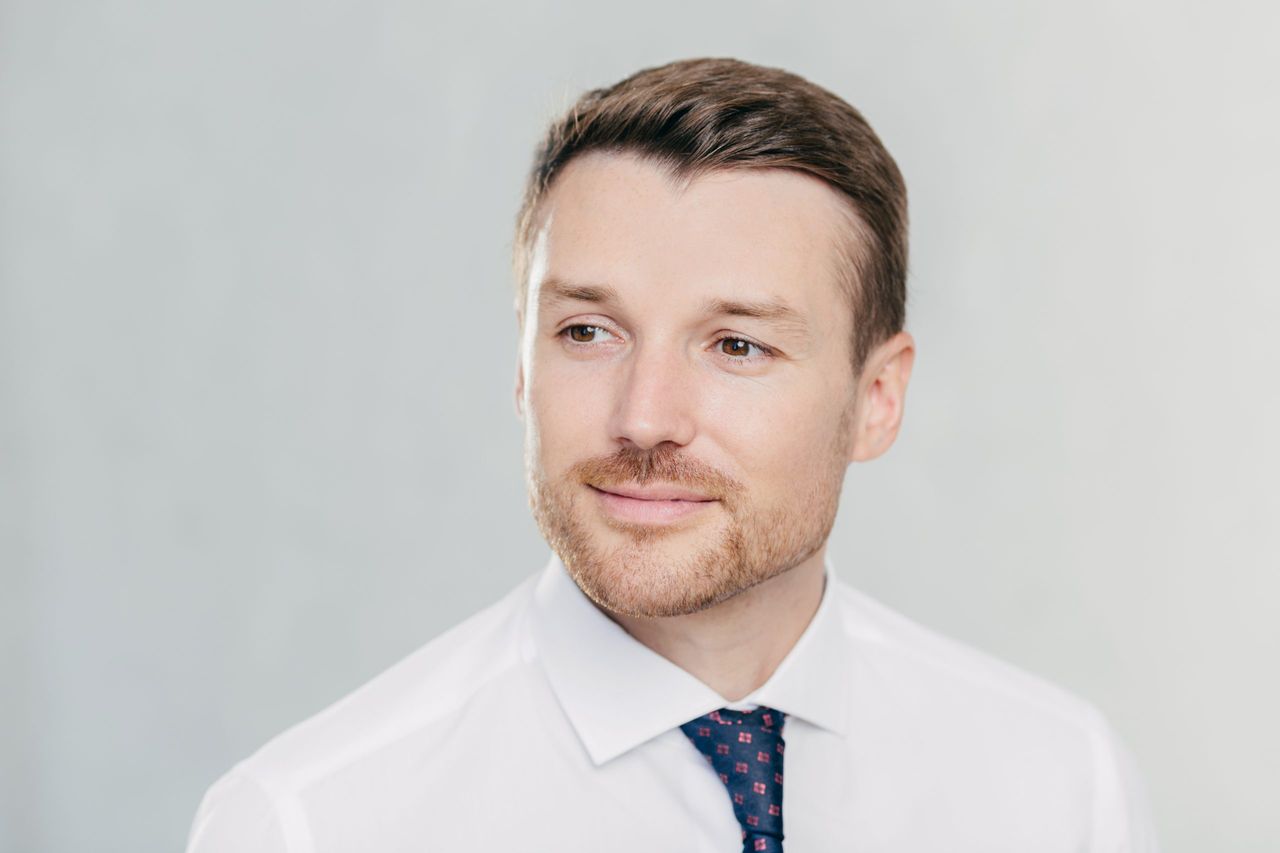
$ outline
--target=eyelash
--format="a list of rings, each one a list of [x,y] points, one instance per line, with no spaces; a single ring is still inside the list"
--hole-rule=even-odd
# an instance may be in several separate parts
[[[726,335],[717,339],[716,343],[718,344],[726,340],[740,341],[756,348],[761,351],[762,355],[745,357],[725,356],[729,361],[736,362],[750,363],[774,357],[774,352],[770,348],[749,339],[740,336]],[[576,346],[589,346],[591,342],[574,341],[567,335],[571,330],[587,328],[609,332],[597,324],[572,324],[559,331],[556,336],[565,338],[569,344]]]

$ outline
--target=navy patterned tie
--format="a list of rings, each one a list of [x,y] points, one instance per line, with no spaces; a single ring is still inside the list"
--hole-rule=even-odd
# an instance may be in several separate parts
[[[776,710],[761,706],[751,711],[717,710],[684,724],[680,728],[713,767],[728,790],[736,816],[742,828],[743,853],[783,853],[782,794],[784,741],[781,735],[786,715]]]

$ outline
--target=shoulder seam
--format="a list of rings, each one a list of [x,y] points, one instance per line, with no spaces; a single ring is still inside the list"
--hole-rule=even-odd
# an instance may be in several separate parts
[[[970,667],[950,667],[937,655],[896,640],[882,631],[883,647],[896,654],[907,657],[972,684],[1052,715],[1095,737],[1099,731],[1098,723],[1099,711],[1090,701],[1022,668],[962,641],[948,637],[917,622],[859,591],[846,585],[856,604],[869,603],[872,607],[918,631],[923,632],[929,639],[953,644],[963,654],[976,657],[979,661],[1007,670],[1010,675],[1030,680],[1043,691],[1055,693],[1066,702],[1053,702],[1036,695],[1036,691],[1014,689],[995,678],[976,672]]]

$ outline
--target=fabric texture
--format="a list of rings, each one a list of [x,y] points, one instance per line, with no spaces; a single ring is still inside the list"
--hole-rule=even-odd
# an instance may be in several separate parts
[[[681,729],[712,766],[729,793],[735,815],[742,828],[743,853],[782,853],[783,829],[782,807],[783,763],[785,744],[782,733],[786,715],[774,709],[762,706],[746,712],[725,708],[714,711],[681,725]]]

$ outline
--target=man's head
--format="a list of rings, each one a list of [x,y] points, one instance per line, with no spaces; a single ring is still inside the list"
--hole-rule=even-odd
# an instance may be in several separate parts
[[[633,617],[695,613],[821,554],[834,519],[848,462],[882,454],[896,436],[914,351],[904,322],[906,251],[905,188],[892,160],[861,116],[846,103],[795,75],[731,60],[691,60],[640,72],[610,88],[590,92],[553,125],[537,156],[518,221],[515,254],[521,347],[515,397],[526,426],[526,469],[531,507],[540,529],[585,592],[606,609]],[[642,491],[650,499],[672,488],[702,502],[638,501],[609,493]]]

